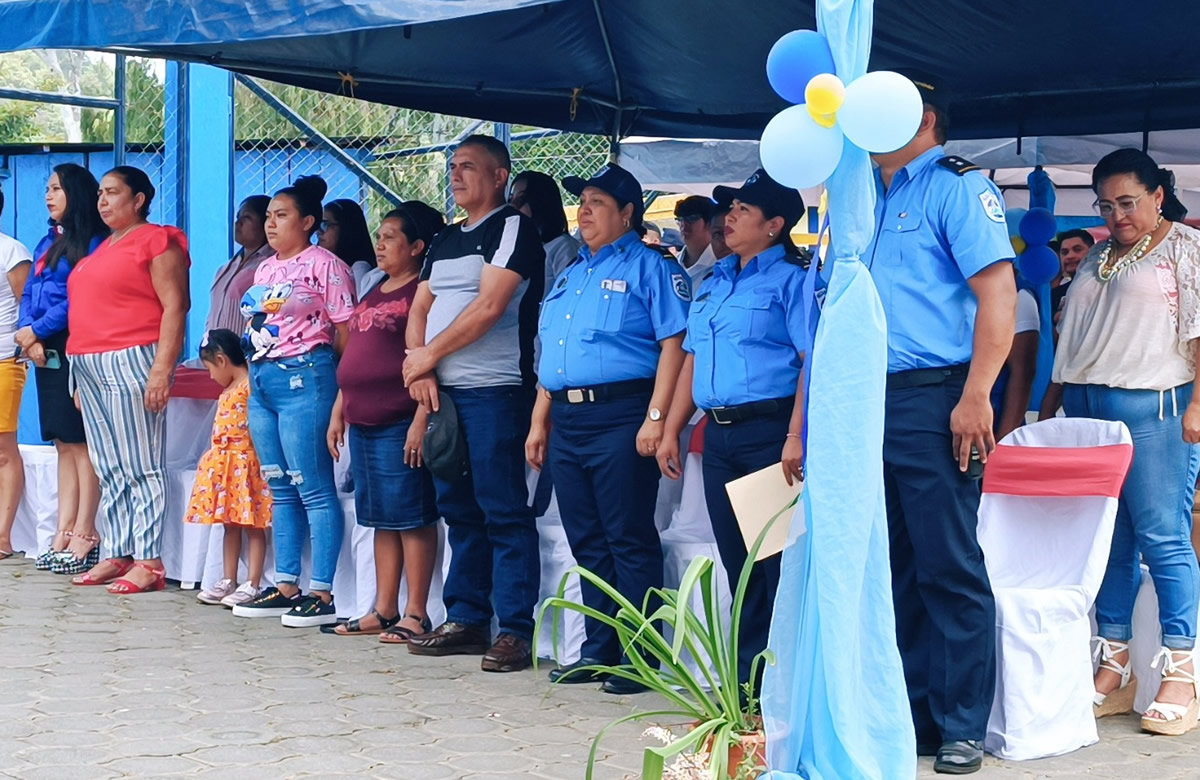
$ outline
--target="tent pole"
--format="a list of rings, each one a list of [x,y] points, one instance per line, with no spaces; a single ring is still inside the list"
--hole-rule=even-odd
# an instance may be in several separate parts
[[[621,125],[623,105],[622,84],[603,13],[600,7],[599,0],[593,0],[593,6],[599,29],[614,81],[614,95],[615,101],[613,130],[610,139],[610,162],[615,163],[619,161],[619,142],[621,135]]]
[[[115,56],[114,73],[114,96],[116,103],[113,112],[113,127],[114,131],[113,140],[114,166],[124,165],[126,154],[126,112],[127,108],[126,63],[126,55],[119,54]]]

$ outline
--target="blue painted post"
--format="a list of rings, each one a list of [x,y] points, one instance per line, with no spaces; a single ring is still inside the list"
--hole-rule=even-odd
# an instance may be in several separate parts
[[[192,266],[190,278],[192,303],[187,323],[186,357],[192,357],[202,337],[209,306],[209,291],[216,272],[232,255],[233,178],[234,174],[233,103],[233,81],[230,72],[211,66],[191,63],[187,68],[185,96],[185,133],[187,143],[183,160],[186,185],[183,200]]]

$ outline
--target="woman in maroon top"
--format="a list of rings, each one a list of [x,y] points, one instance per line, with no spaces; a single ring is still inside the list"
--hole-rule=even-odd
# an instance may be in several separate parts
[[[363,296],[349,323],[349,337],[337,371],[339,391],[328,430],[328,446],[335,460],[348,429],[357,523],[373,529],[377,588],[376,604],[369,614],[340,625],[321,628],[337,635],[382,634],[382,642],[405,643],[411,636],[431,630],[426,604],[438,546],[437,517],[431,475],[422,464],[421,450],[427,414],[409,395],[402,382],[407,321],[428,244],[444,225],[441,215],[424,203],[410,202],[386,215],[378,230],[375,249],[378,268],[388,276]],[[404,570],[408,601],[402,613],[398,604],[400,571]]]

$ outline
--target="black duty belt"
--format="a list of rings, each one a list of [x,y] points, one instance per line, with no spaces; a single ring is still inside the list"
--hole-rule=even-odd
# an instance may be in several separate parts
[[[715,423],[719,425],[727,425],[742,422],[756,418],[771,415],[784,410],[791,412],[795,402],[795,396],[790,396],[760,401],[734,406],[718,407],[705,410],[706,415]]]
[[[886,389],[889,391],[910,388],[943,384],[951,377],[966,376],[969,369],[969,363],[938,368],[916,369],[887,374]]]
[[[639,379],[602,384],[590,387],[576,388],[568,388],[548,392],[552,400],[570,404],[597,403],[607,401],[615,398],[633,395],[653,393],[655,379]]]

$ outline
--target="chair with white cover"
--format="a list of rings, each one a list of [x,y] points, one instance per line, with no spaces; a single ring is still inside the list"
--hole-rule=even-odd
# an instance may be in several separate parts
[[[1061,417],[1020,428],[1004,438],[989,459],[984,474],[978,533],[996,602],[997,644],[997,685],[985,742],[986,750],[1005,759],[1021,760],[1061,755],[1099,740],[1092,710],[1094,689],[1090,646],[1091,628],[1089,615],[1106,569],[1121,486],[1132,460],[1133,442],[1124,423]]]

